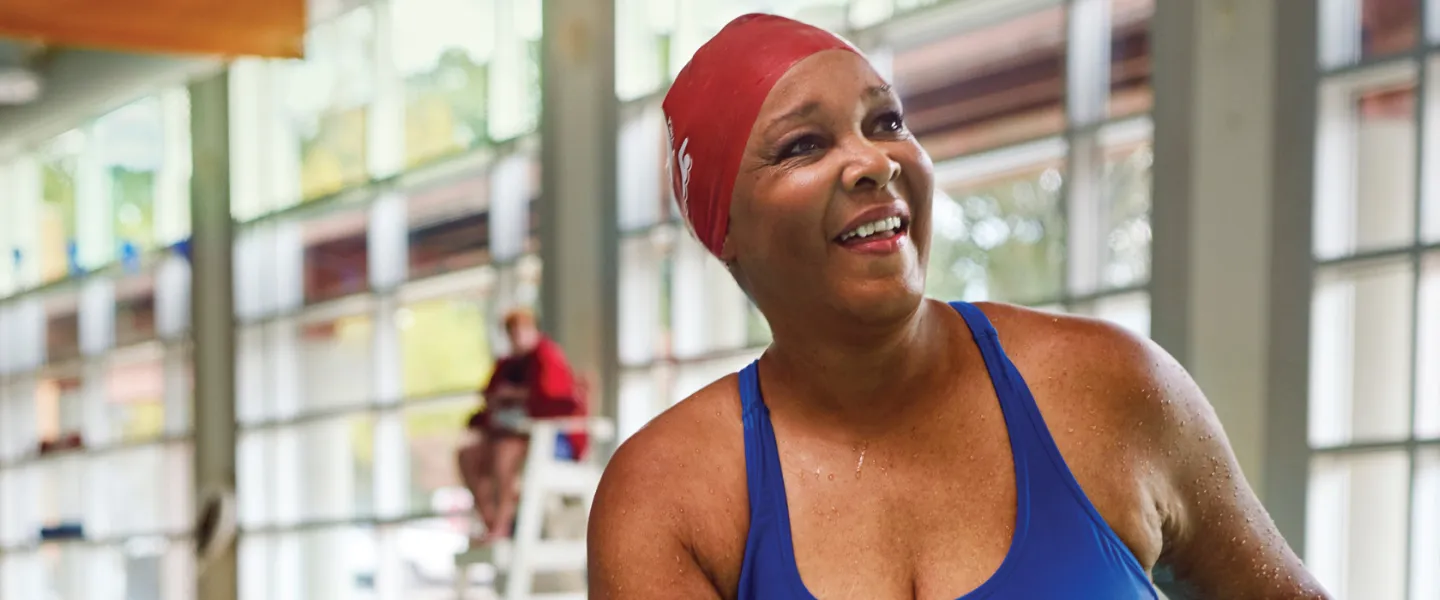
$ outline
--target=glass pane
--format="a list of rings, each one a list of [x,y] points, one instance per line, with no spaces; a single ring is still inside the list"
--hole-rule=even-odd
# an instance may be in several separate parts
[[[905,106],[907,124],[936,161],[1016,142],[1055,134],[1065,129],[1066,20],[1064,6],[1056,6],[1004,22],[961,33],[943,40],[894,53],[894,82]]]
[[[31,542],[36,538],[40,527],[37,500],[38,485],[35,476],[36,471],[33,465],[10,466],[0,472],[0,547],[10,548]]]
[[[618,136],[619,199],[618,222],[621,231],[633,231],[656,223],[669,217],[668,205],[673,202],[667,177],[667,156],[668,148],[663,114],[658,104],[650,104],[635,115],[623,119]]]
[[[115,346],[122,347],[156,338],[156,303],[155,276],[149,272],[137,276],[119,280],[115,284]]]
[[[1123,287],[1141,284],[1148,280],[1150,272],[1151,244],[1150,210],[1151,206],[1153,152],[1148,121],[1122,127],[1115,127],[1101,135],[1106,144],[1103,183],[1106,221],[1103,283],[1113,287]]]
[[[1320,456],[1311,463],[1305,555],[1307,564],[1328,591],[1340,598],[1403,599],[1406,574],[1406,528],[1408,501],[1409,457],[1403,451],[1339,456]]]
[[[664,19],[673,9],[674,32],[670,41],[669,80],[673,79],[701,46],[729,22],[735,18],[751,12],[764,12],[767,3],[763,0],[735,0],[724,2],[714,2],[710,0],[676,0],[676,8],[662,7],[664,0],[651,0],[651,12],[658,19]],[[656,25],[662,27],[669,21],[661,20]]]
[[[46,362],[55,363],[73,358],[80,355],[80,341],[78,309],[79,298],[72,292],[62,292],[45,299],[46,323]]]
[[[1418,453],[1414,486],[1414,519],[1411,533],[1412,553],[1410,562],[1411,584],[1410,600],[1423,600],[1431,598],[1440,598],[1440,569],[1436,569],[1434,565],[1440,565],[1440,449],[1431,448]]]
[[[40,440],[37,415],[38,406],[35,398],[37,386],[33,375],[10,378],[6,381],[0,380],[0,423],[0,461],[10,462],[31,454],[36,451]]]
[[[625,371],[620,375],[618,412],[616,423],[619,441],[623,441],[636,432],[675,401],[671,392],[674,376],[674,366],[661,363],[651,366]]]
[[[155,247],[155,210],[158,180],[165,155],[165,124],[159,97],[149,97],[113,112],[96,121],[93,134],[94,150],[105,180],[102,186],[110,202],[114,217],[115,253],[124,262],[135,265],[140,254]]]
[[[697,362],[681,363],[675,367],[675,377],[667,407],[683,400],[708,385],[726,376],[739,371],[761,356],[762,349],[740,351],[732,355]]]
[[[1075,307],[1076,313],[1100,318],[1111,321],[1138,335],[1145,337],[1149,337],[1151,312],[1149,295],[1143,292],[1102,298],[1088,304]]]
[[[132,442],[146,440],[160,436],[165,430],[166,416],[165,412],[166,378],[163,350],[160,346],[154,345],[122,353],[111,358],[106,379],[105,413],[107,422],[121,441]]]
[[[77,181],[81,153],[86,143],[85,135],[77,129],[60,136],[42,149],[40,156],[42,183],[42,197],[40,227],[40,240],[41,280],[47,282],[59,280],[79,269],[77,226]]]
[[[0,596],[7,598],[46,598],[42,583],[42,570],[38,552],[28,551],[26,552],[8,552],[0,555]]]
[[[431,402],[405,408],[402,414],[409,477],[406,498],[406,514],[417,515],[430,513],[468,517],[472,502],[470,493],[460,480],[456,467],[457,453],[461,446],[471,442],[466,426],[467,419],[481,406],[477,396],[471,396],[453,400]],[[468,527],[457,530],[468,534]]]
[[[1347,254],[1411,244],[1414,240],[1416,189],[1416,142],[1414,69],[1402,64],[1401,68],[1363,73],[1363,78],[1338,80],[1326,83],[1321,96],[1316,183],[1315,250],[1320,258],[1333,258]]]
[[[1112,118],[1148,112],[1153,104],[1153,94],[1151,84],[1151,72],[1152,68],[1150,28],[1154,13],[1156,0],[1111,0],[1110,79],[1109,114]]]
[[[927,278],[927,294],[946,300],[990,300],[1025,303],[1039,302],[1057,297],[1062,293],[1065,251],[1065,232],[1060,202],[1063,177],[1063,151],[1050,144],[1010,149],[937,167],[934,220]]]
[[[27,289],[41,282],[45,255],[44,244],[51,241],[46,235],[46,225],[52,223],[44,217],[45,213],[42,206],[43,178],[38,155],[24,155],[16,159],[11,165],[7,192],[6,219],[0,222],[0,229],[8,230],[6,246],[0,249],[4,253],[2,259],[13,267],[14,289]],[[64,223],[54,222],[57,227]]]
[[[1322,0],[1320,6],[1320,54],[1322,67],[1338,68],[1363,60],[1406,52],[1415,46],[1419,37],[1419,0]]]
[[[48,369],[39,381],[35,391],[36,421],[43,452],[77,447],[84,444],[81,433],[84,422],[84,399],[83,381],[77,368]]]
[[[670,48],[673,39],[676,13],[674,0],[616,0],[616,95],[622,101],[636,99],[658,90],[668,79],[672,71],[669,66]]]
[[[305,413],[365,404],[371,401],[372,382],[369,373],[373,358],[373,320],[368,312],[319,321],[305,323],[299,326],[299,337],[301,396],[299,404]]]
[[[331,22],[312,29],[306,39],[306,60],[283,63],[280,97],[283,112],[299,157],[299,199],[308,200],[327,195],[368,180],[368,109],[374,95],[375,80],[373,12],[368,8],[361,8]]]
[[[237,329],[235,333],[236,339],[235,361],[236,401],[236,411],[237,421],[242,424],[254,423],[268,418],[275,395],[269,391],[272,384],[272,377],[267,368],[268,351],[264,326],[250,326]]]
[[[101,498],[125,498],[124,502],[94,502],[97,508],[95,533],[105,537],[125,537],[144,534],[180,533],[191,527],[192,453],[188,447],[179,445],[148,445],[104,453],[91,459],[88,483]]]
[[[1430,254],[1423,258],[1420,284],[1417,328],[1416,393],[1417,399],[1415,433],[1420,438],[1440,438],[1440,368],[1435,367],[1440,364],[1440,254]]]
[[[405,83],[405,156],[407,165],[416,165],[482,144],[488,133],[487,114],[488,70],[494,51],[495,40],[493,34],[494,0],[409,0],[392,4],[394,35],[394,62]]]
[[[1384,441],[1402,439],[1410,432],[1410,345],[1413,324],[1411,318],[1413,273],[1409,261],[1395,261],[1324,271],[1318,276],[1312,304],[1310,362],[1310,442],[1315,447],[1363,441]]]
[[[669,356],[670,311],[668,305],[671,281],[668,275],[674,261],[670,249],[673,233],[667,228],[656,228],[651,234],[628,238],[621,241],[619,300],[619,360],[626,365],[645,364],[657,358]]]
[[[85,500],[96,491],[87,478],[83,456],[74,452],[42,458],[35,464],[37,482],[36,505],[38,509],[38,521],[42,528],[71,527],[84,527]]]
[[[188,90],[182,86],[165,91],[158,97],[162,107],[164,141],[163,145],[164,157],[163,168],[153,211],[155,243],[160,246],[169,246],[189,238],[191,230],[191,202],[190,189],[193,160],[190,117],[191,107]]]
[[[1362,59],[1405,52],[1415,46],[1419,37],[1419,5],[1422,0],[1360,0],[1360,46]]]
[[[367,233],[368,213],[359,211],[332,215],[304,223],[304,297],[307,304],[319,302],[365,291],[369,288],[368,270],[369,262]]]
[[[477,176],[450,185],[415,193],[408,201],[409,232],[408,237],[408,273],[410,278],[417,279],[486,264],[490,261],[489,243],[489,183],[485,176]]]
[[[496,9],[494,24],[496,28],[494,55],[489,69],[488,106],[488,125],[490,138],[499,141],[509,140],[534,131],[538,124],[540,108],[540,66],[541,0],[494,0]]]
[[[468,520],[459,518],[437,519],[404,522],[385,532],[381,538],[381,559],[377,567],[381,572],[397,575],[397,585],[389,598],[453,598],[454,556],[468,547]],[[489,592],[487,584],[491,582],[493,574],[478,566],[471,569],[471,586],[467,591],[467,598],[486,598]],[[381,585],[382,590],[389,591],[392,587]]]
[[[341,520],[371,515],[373,509],[374,419],[368,413],[308,422],[276,431],[275,463],[271,465],[270,475],[276,480],[271,487],[274,493],[269,500],[272,513],[283,523],[291,521],[283,517],[293,514],[302,522]]]
[[[40,593],[37,598],[79,598],[84,594],[90,568],[86,560],[86,549],[83,545],[75,543],[53,543],[42,545],[37,553],[39,560],[37,576]]]
[[[246,600],[300,600],[324,598],[328,600],[368,600],[375,597],[375,570],[378,552],[373,531],[369,527],[344,526],[261,536],[247,536],[241,540],[240,597]]]
[[[397,311],[403,367],[402,372],[404,398],[414,398],[449,393],[473,393],[483,386],[495,359],[487,334],[487,299],[478,291],[471,295],[430,300],[408,304]]]
[[[1425,129],[1423,136],[1425,165],[1422,175],[1423,180],[1422,233],[1424,241],[1431,243],[1440,242],[1440,55],[1428,61],[1429,70],[1425,95]],[[1435,20],[1440,21],[1440,0],[1436,0],[1430,13]]]
[[[678,236],[671,282],[672,289],[669,309],[672,319],[670,332],[673,354],[678,357],[698,357],[722,351],[738,350],[747,346],[748,300],[725,265],[711,256],[692,236]]]

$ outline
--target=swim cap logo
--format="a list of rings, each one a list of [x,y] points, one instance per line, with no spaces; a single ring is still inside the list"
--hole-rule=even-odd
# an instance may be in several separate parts
[[[671,169],[671,176],[673,182],[678,167],[679,180],[678,184],[677,197],[684,220],[689,224],[690,218],[689,211],[688,190],[693,162],[691,157],[687,152],[689,139],[685,138],[676,149],[673,128],[673,122],[667,117],[666,122],[668,143],[673,152],[667,161]]]

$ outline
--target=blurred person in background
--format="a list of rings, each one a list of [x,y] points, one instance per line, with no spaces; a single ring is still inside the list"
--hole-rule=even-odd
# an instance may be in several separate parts
[[[588,537],[592,599],[982,598],[1155,599],[1154,577],[1173,598],[1245,599],[1322,598],[1326,595],[1285,542],[1245,480],[1214,411],[1187,372],[1157,344],[1103,321],[994,303],[948,303],[924,298],[935,182],[931,159],[906,127],[899,96],[857,49],[828,32],[781,17],[751,14],[734,20],[698,50],[677,77],[662,104],[670,134],[672,191],[695,235],[727,267],[770,324],[774,341],[759,360],[673,406],[624,443],[608,465],[594,504]]]
[[[519,498],[518,482],[528,449],[527,422],[531,419],[585,416],[586,412],[584,396],[560,347],[538,330],[534,314],[524,308],[506,313],[503,324],[510,343],[510,354],[498,360],[482,393],[483,408],[469,418],[467,428],[472,434],[470,441],[458,451],[458,462],[463,481],[474,497],[474,505],[484,527],[484,535],[472,538],[474,543],[481,544],[510,537]],[[584,433],[560,434],[557,444],[558,458],[574,460],[584,455],[588,440]]]

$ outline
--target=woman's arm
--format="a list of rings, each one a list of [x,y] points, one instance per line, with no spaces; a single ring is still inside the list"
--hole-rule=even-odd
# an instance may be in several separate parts
[[[591,600],[623,599],[627,600],[718,599],[722,596],[700,566],[693,552],[682,538],[682,520],[685,515],[676,486],[687,475],[683,473],[671,473],[673,464],[663,458],[676,452],[674,443],[665,443],[666,432],[652,428],[637,433],[618,450],[607,466],[596,496],[590,517],[588,534],[589,592]]]
[[[1161,471],[1155,496],[1162,516],[1163,546],[1156,569],[1174,582],[1162,583],[1162,588],[1172,600],[1203,599],[1321,599],[1329,597],[1287,544],[1244,477],[1215,412],[1193,379],[1170,355],[1153,342],[1125,333],[1115,334],[1122,337],[1110,351],[1124,363],[1131,383],[1119,392],[1132,399],[1138,415],[1155,430],[1144,432],[1148,452]]]

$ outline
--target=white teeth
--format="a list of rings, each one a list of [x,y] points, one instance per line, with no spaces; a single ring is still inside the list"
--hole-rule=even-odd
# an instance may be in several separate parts
[[[892,216],[869,223],[864,224],[844,234],[840,238],[841,242],[854,238],[861,238],[870,236],[879,233],[892,233],[897,231],[901,228],[902,224],[901,218],[897,216]]]

